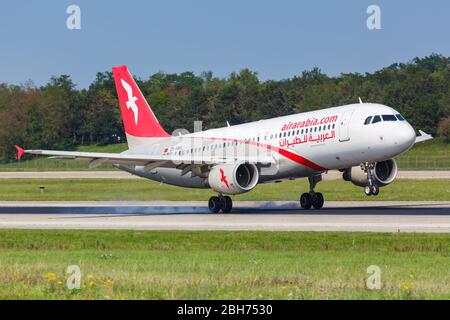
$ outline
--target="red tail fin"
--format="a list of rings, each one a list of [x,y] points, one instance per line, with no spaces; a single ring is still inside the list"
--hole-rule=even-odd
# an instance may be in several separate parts
[[[126,133],[136,137],[168,137],[169,135],[162,127],[153,113],[151,109],[134,80],[132,76],[125,65],[112,68],[123,120]]]

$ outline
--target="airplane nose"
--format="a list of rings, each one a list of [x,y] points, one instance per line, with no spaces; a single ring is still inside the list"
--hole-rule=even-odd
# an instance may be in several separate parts
[[[401,128],[398,128],[398,130],[395,130],[395,139],[398,146],[402,148],[402,152],[409,149],[415,143],[416,135],[415,131],[412,127],[411,125],[407,124]]]

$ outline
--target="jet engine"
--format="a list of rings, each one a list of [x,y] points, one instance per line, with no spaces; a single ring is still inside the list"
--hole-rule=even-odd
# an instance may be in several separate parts
[[[259,178],[258,168],[254,164],[242,162],[231,164],[219,164],[214,166],[209,173],[208,178],[208,182],[211,188],[218,192],[218,193],[231,195],[244,193],[249,191],[257,185]]]
[[[396,162],[394,159],[391,159],[380,162],[376,162],[371,170],[372,175],[374,184],[379,187],[385,186],[393,182],[396,177],[398,171]],[[351,181],[355,185],[363,187],[367,186],[368,182],[367,174],[362,167],[358,166],[353,167],[345,169],[343,172],[343,179],[347,181]]]

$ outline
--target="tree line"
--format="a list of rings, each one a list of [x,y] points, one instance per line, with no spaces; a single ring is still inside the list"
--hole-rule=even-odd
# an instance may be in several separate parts
[[[328,76],[315,68],[288,79],[260,81],[255,71],[244,69],[225,78],[214,77],[212,72],[204,72],[198,75],[191,72],[172,74],[160,72],[152,75],[147,80],[135,79],[159,120],[168,132],[182,127],[193,132],[193,121],[198,120],[203,121],[203,128],[224,127],[226,123],[235,124],[357,102],[360,96],[364,101],[385,104],[398,110],[415,128],[450,138],[450,57],[433,54],[423,58],[416,58],[406,63],[396,63],[372,73],[347,73],[334,77]],[[14,143],[29,148],[43,148],[70,149],[81,144],[102,144],[124,141],[125,137],[112,72],[99,72],[89,88],[78,90],[69,75],[54,76],[45,86],[37,87],[30,83],[19,86],[0,83],[0,158],[5,159],[15,158]]]

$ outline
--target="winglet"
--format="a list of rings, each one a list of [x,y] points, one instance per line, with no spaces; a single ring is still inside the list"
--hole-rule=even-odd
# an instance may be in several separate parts
[[[21,160],[22,155],[24,154],[25,150],[17,145],[15,145],[15,147],[17,151],[17,159],[20,160]]]
[[[429,134],[428,134],[421,130],[419,130],[420,135],[416,137],[415,143],[427,141],[433,139],[433,137]]]

